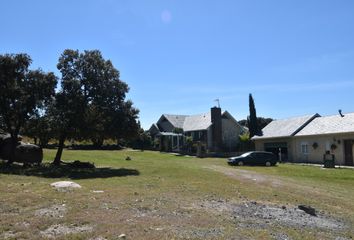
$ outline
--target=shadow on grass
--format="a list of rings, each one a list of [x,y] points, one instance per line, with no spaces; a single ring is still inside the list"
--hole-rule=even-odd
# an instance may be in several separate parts
[[[137,176],[141,173],[138,170],[121,168],[120,169],[108,168],[74,168],[68,165],[64,165],[56,166],[49,164],[43,164],[40,166],[34,166],[25,168],[21,165],[15,164],[9,166],[3,163],[0,163],[0,174],[16,175],[29,176],[34,176],[48,178],[59,178],[82,179],[105,178],[116,177]]]

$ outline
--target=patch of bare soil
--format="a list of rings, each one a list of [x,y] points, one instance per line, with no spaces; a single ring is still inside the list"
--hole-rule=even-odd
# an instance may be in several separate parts
[[[67,209],[66,204],[60,204],[62,205],[57,204],[59,205],[54,205],[47,208],[43,208],[35,211],[35,215],[38,216],[42,216],[56,218],[63,218],[67,211]]]
[[[246,202],[239,204],[232,203],[222,200],[214,200],[212,201],[205,201],[194,204],[194,208],[208,211],[216,214],[220,214],[220,212],[228,214],[232,218],[233,218],[237,228],[252,228],[256,229],[273,228],[280,225],[280,226],[289,227],[300,229],[304,228],[319,229],[334,231],[346,229],[347,225],[343,221],[339,220],[320,212],[315,216],[310,215],[299,209],[295,206],[290,207],[288,206],[282,206],[253,202]]]
[[[261,184],[269,184],[273,186],[281,186],[285,185],[283,181],[279,178],[265,175],[253,172],[246,170],[234,168],[230,168],[221,166],[213,165],[212,165],[205,167],[205,168],[213,170],[221,173],[235,179],[242,180],[250,181]]]
[[[15,239],[16,237],[16,233],[15,233],[12,231],[5,231],[7,232],[2,232],[4,233],[0,234],[0,239]]]
[[[4,217],[4,216],[8,215],[9,216],[13,215],[17,215],[21,212],[19,208],[15,207],[13,207],[9,204],[4,202],[0,202],[0,215]]]
[[[171,229],[171,231],[177,238],[184,239],[219,239],[223,237],[224,233],[224,229],[222,228],[204,228],[188,227],[190,228],[182,227],[175,227]]]
[[[49,238],[53,238],[69,234],[75,234],[80,233],[91,232],[93,231],[93,227],[88,225],[79,226],[75,225],[70,225],[70,226],[58,224],[51,226],[45,230],[40,232],[40,234],[44,237]]]

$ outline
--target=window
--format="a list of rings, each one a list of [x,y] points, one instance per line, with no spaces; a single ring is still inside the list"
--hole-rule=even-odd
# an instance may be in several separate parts
[[[331,142],[330,141],[326,141],[326,146],[325,150],[328,151],[332,150],[331,149]]]
[[[308,154],[309,153],[308,148],[309,150],[308,145],[308,143],[307,142],[303,142],[302,144],[301,142],[301,153],[306,154]]]

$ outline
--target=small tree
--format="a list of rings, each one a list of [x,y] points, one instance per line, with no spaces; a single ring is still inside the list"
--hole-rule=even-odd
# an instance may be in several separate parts
[[[249,108],[250,114],[248,118],[248,122],[250,137],[251,138],[256,135],[259,135],[260,133],[257,120],[255,104],[253,99],[252,94],[249,94]]]
[[[21,129],[25,124],[27,120],[45,106],[46,103],[51,99],[54,94],[54,89],[58,80],[53,73],[45,73],[41,70],[29,70],[29,67],[32,61],[29,55],[25,54],[4,54],[6,55],[0,55],[0,115],[5,129],[3,129],[11,134],[11,152],[9,162],[10,165],[14,160],[15,150],[18,140],[18,135]]]
[[[250,135],[249,132],[246,132],[244,133],[240,135],[239,134],[240,144],[240,151],[247,151],[251,149],[251,147],[252,143],[250,139]]]
[[[187,150],[190,154],[192,151],[193,141],[193,137],[191,136],[187,136],[185,140],[187,148]]]

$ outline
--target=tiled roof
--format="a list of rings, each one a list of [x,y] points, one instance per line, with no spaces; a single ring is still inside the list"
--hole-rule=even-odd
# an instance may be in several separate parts
[[[211,113],[210,112],[196,115],[181,115],[165,114],[161,115],[166,118],[174,127],[175,128],[179,128],[184,129],[182,130],[186,132],[191,131],[205,130],[209,128],[212,124],[211,119]],[[235,121],[236,124],[238,124],[236,120],[233,118],[231,114],[226,111],[225,111],[221,114]]]
[[[183,129],[186,133],[188,131],[205,130],[212,124],[211,121],[211,116],[210,112],[208,113],[201,114],[197,115],[193,115],[186,117],[183,125]]]
[[[251,139],[258,139],[288,137],[293,136],[303,128],[307,124],[313,119],[319,116],[318,114],[313,114],[315,115],[309,115],[278,120],[275,120],[271,122],[265,127],[262,130],[263,135],[261,136],[255,136]]]
[[[177,115],[167,114],[163,114],[164,117],[176,128],[183,128],[184,123],[185,119],[188,116],[186,115]]]
[[[296,136],[319,135],[325,134],[344,133],[353,133],[354,131],[354,113],[348,113],[343,116],[342,118],[338,113],[337,115],[327,116],[316,118],[312,121],[304,128],[296,134]]]

